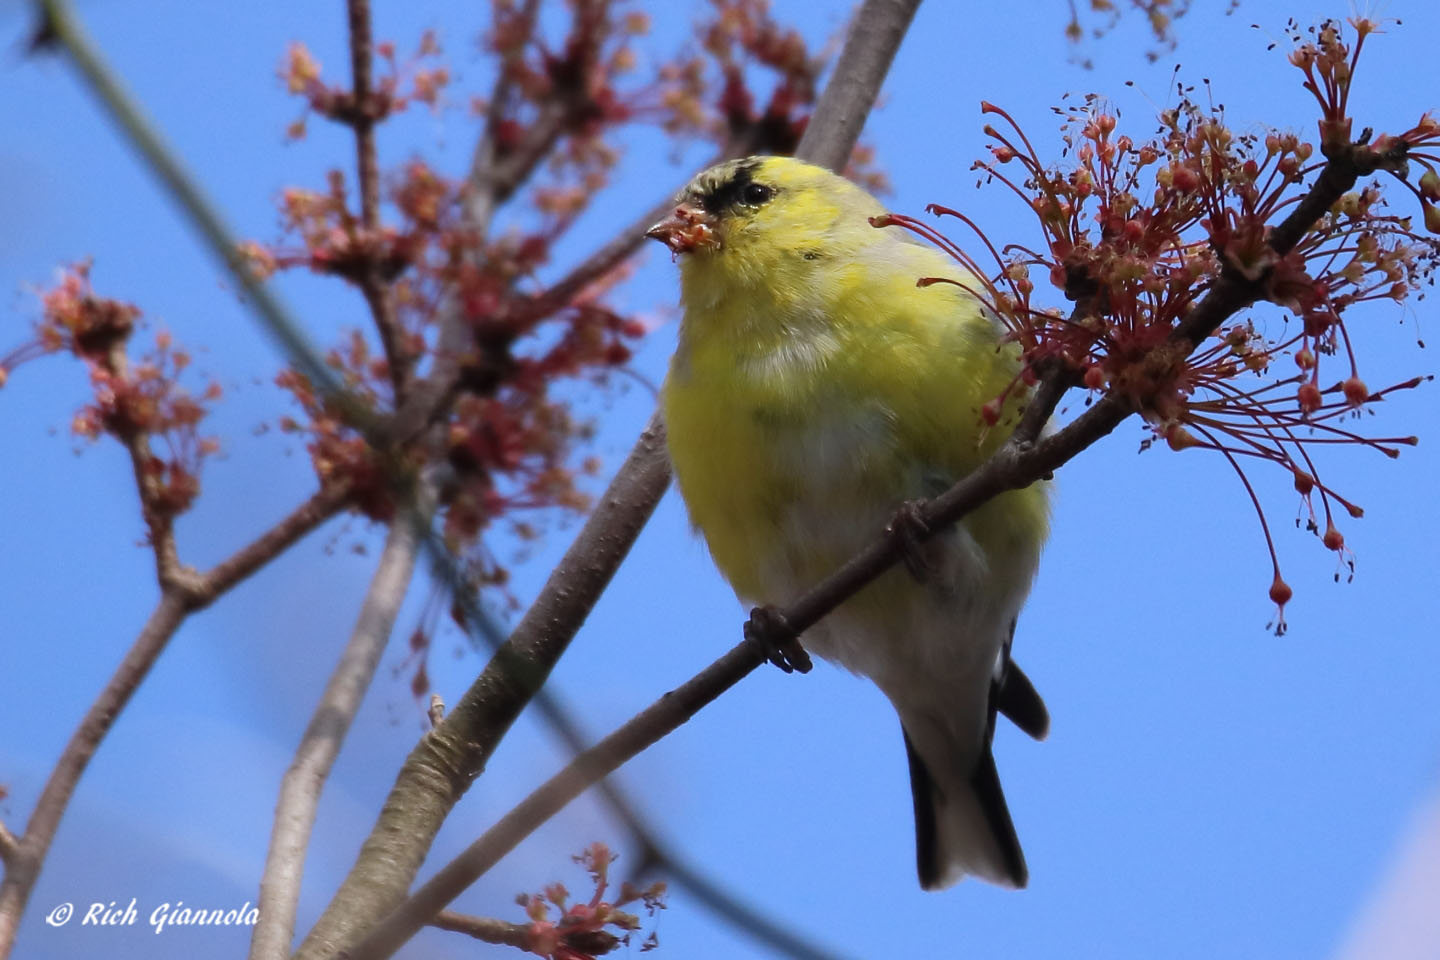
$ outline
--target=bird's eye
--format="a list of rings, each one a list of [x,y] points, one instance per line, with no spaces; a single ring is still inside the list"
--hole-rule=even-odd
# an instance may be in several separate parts
[[[742,195],[743,202],[749,205],[761,205],[770,199],[773,195],[773,189],[765,185],[753,182],[745,186]]]

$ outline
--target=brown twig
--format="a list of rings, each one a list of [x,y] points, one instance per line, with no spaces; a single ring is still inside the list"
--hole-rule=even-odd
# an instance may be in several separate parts
[[[462,933],[487,943],[512,946],[526,951],[531,941],[531,925],[513,923],[492,918],[479,917],[446,910],[439,913],[431,920],[430,925],[449,931]]]
[[[257,904],[260,917],[252,933],[250,960],[280,960],[289,954],[307,849],[322,789],[365,694],[371,684],[413,574],[415,562],[434,507],[434,490],[427,486],[418,493],[415,507],[403,511],[392,524],[350,639],[340,657],[315,708],[292,761],[283,778]]]
[[[835,170],[844,168],[896,53],[919,5],[921,0],[866,0],[853,19],[838,61],[816,107],[814,118],[807,126],[796,153],[799,157]]]
[[[143,519],[155,560],[157,580],[162,589],[168,586],[183,587],[186,575],[194,575],[180,563],[173,527],[173,515],[160,507],[162,478],[152,469],[153,458],[148,435],[144,430],[136,428],[116,428],[111,431],[127,450]],[[118,339],[109,347],[103,362],[109,373],[121,381],[126,380],[129,370],[126,339]]]
[[[352,74],[351,109],[343,116],[355,135],[357,176],[359,186],[361,231],[367,240],[367,257],[355,278],[370,309],[385,356],[398,404],[406,392],[414,360],[404,346],[404,333],[399,324],[389,283],[385,278],[381,261],[382,253],[374,244],[379,235],[379,169],[375,130],[378,112],[373,85],[374,49],[370,0],[346,0]]]

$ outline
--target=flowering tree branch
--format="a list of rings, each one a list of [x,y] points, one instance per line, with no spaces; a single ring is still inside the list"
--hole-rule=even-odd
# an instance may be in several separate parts
[[[600,503],[526,615],[472,687],[438,727],[425,736],[409,757],[355,868],[331,906],[344,902],[352,916],[345,925],[321,919],[299,952],[299,958],[330,956],[345,946],[338,933],[384,911],[416,874],[430,841],[445,815],[484,765],[501,737],[544,681],[652,513],[670,480],[662,422],[655,416],[601,498]],[[845,163],[860,129],[852,117],[867,113],[917,3],[896,4],[889,0],[869,0],[856,17],[874,16],[886,10],[883,19],[901,24],[900,29],[851,30],[845,47],[872,51],[848,55],[857,62],[879,64],[882,68],[860,71],[866,82],[850,86],[848,95],[813,116],[799,145],[799,156],[837,168]],[[430,917],[426,914],[415,926],[396,918],[367,942],[367,950],[382,942],[399,945]],[[376,870],[394,875],[386,890],[372,885]],[[833,124],[845,124],[851,131],[848,140],[829,133]],[[362,886],[356,875],[363,870],[370,875]]]
[[[1258,248],[1226,240],[1254,224],[1226,219],[1217,209],[1206,222],[1214,232],[1230,224],[1235,231],[1213,240],[1222,257],[1198,304],[1181,311],[1166,334],[1136,355],[1124,355],[1129,368],[1105,367],[1114,384],[1072,423],[1043,439],[1040,432],[1066,391],[1083,382],[1097,390],[1085,353],[1076,353],[1076,340],[1050,336],[1039,326],[1016,326],[1016,336],[1025,348],[1026,374],[1036,382],[1012,435],[984,465],[917,510],[924,538],[943,530],[998,494],[1027,486],[1049,475],[1136,412],[1153,417],[1155,398],[1165,393],[1189,357],[1235,313],[1258,300],[1278,298],[1277,284],[1288,256],[1337,209],[1362,176],[1382,170],[1404,177],[1410,155],[1432,162],[1418,151],[1437,143],[1437,125],[1428,118],[1400,137],[1348,139],[1348,125],[1332,114],[1334,99],[1319,98],[1328,111],[1322,124],[1324,164],[1312,184],[1281,223],[1258,234]],[[766,660],[765,649],[794,639],[894,564],[904,552],[903,538],[890,532],[789,606],[752,620],[748,638],[680,688],[663,696],[542,785],[405,901],[350,955],[357,960],[376,960],[389,956],[417,929],[539,826],[584,790],[678,726]],[[1104,254],[1080,251],[1067,241],[1056,245],[1073,269],[1056,269],[1063,289],[1076,291],[1077,313],[1057,328],[1073,338],[1098,325],[1089,321],[1100,309],[1123,309],[1122,286],[1097,287],[1104,275]],[[1002,315],[1033,324],[1054,324],[1054,318],[1000,297],[992,286],[987,297]],[[1243,185],[1259,168],[1235,162],[1241,182],[1236,191],[1245,208],[1274,209]],[[1318,56],[1334,64],[1346,61],[1333,29],[1325,31]],[[1033,164],[1027,186],[1041,191],[1043,202],[1054,183]],[[1140,393],[1128,371],[1146,371],[1156,383],[1150,393]],[[1052,210],[1076,218],[1076,208],[1063,209],[1051,198],[1036,208],[1046,218]],[[1195,191],[1181,175],[1188,167],[1171,168],[1182,192]],[[908,225],[906,218],[881,217],[875,226]],[[1210,165],[1216,179],[1227,175],[1217,158]],[[1028,298],[1028,288],[1016,283],[1010,288],[1022,299]],[[1415,285],[1425,269],[1417,265],[1408,282]],[[1272,596],[1281,606],[1289,596],[1272,588]],[[1012,271],[1011,280],[1023,280],[1023,271]]]
[[[511,946],[536,955],[563,960],[590,960],[630,944],[632,935],[640,929],[640,917],[624,908],[637,904],[651,915],[664,906],[665,884],[661,882],[642,888],[623,881],[613,899],[606,899],[613,884],[608,873],[614,858],[605,844],[595,843],[573,859],[590,873],[595,890],[588,900],[572,900],[570,892],[563,883],[553,883],[537,894],[523,894],[516,899],[530,917],[529,923],[514,923],[444,911],[434,917],[431,925],[490,943]],[[657,945],[653,932],[640,948],[643,953]],[[557,910],[559,919],[551,919]]]
[[[380,227],[380,176],[375,131],[377,118],[384,115],[384,107],[376,103],[372,82],[374,48],[369,0],[347,0],[351,60],[353,109],[348,115],[348,121],[354,132],[356,144],[356,163],[362,229],[372,235],[378,234]],[[371,247],[357,274],[358,285],[369,307],[386,359],[396,396],[403,396],[406,391],[414,359],[404,344],[404,335],[395,313],[393,294],[385,277],[382,255],[379,247]]]

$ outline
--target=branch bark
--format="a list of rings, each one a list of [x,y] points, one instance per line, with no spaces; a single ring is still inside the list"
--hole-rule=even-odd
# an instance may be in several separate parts
[[[413,574],[416,558],[433,509],[434,491],[422,490],[414,509],[404,511],[391,526],[354,629],[320,699],[282,783],[259,895],[259,919],[253,931],[249,957],[253,960],[278,960],[289,955],[307,848],[321,792],[365,694],[371,684]]]

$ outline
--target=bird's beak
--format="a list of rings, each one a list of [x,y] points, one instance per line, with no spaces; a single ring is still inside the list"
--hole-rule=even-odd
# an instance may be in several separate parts
[[[681,203],[675,207],[671,215],[651,226],[644,235],[665,244],[674,255],[689,253],[698,249],[712,249],[719,245],[714,229],[715,221],[711,215],[702,209],[687,203]]]

